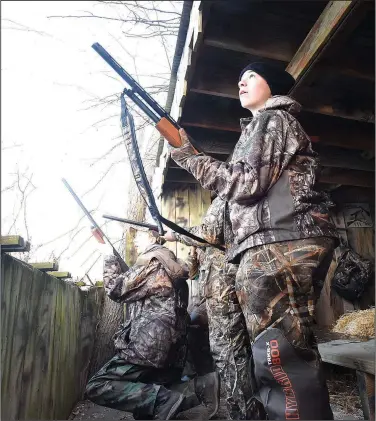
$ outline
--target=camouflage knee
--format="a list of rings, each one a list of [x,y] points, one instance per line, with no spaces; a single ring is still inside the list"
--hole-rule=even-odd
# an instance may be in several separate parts
[[[126,361],[119,356],[115,356],[98,371],[89,381],[86,387],[85,396],[92,401],[97,404],[124,411],[130,412],[139,419],[145,419],[153,415],[154,407],[156,399],[160,386],[156,384],[147,384],[139,381],[140,374],[145,373],[147,374],[150,368],[138,366],[133,364],[127,364]],[[154,377],[150,374],[149,377]]]
[[[161,387],[160,385],[139,383],[122,380],[112,380],[98,381],[94,380],[87,385],[86,392],[87,398],[99,405],[105,406],[119,410],[130,412],[139,419],[144,419],[153,415],[157,394]]]
[[[90,380],[86,386],[84,397],[88,399],[95,403],[100,404],[102,404],[102,399],[103,393],[106,388],[106,382],[108,385],[109,381],[99,380]]]

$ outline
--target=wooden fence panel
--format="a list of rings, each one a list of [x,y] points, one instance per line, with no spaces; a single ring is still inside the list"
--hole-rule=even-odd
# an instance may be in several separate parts
[[[1,254],[1,313],[2,321],[1,344],[1,367],[2,402],[1,415],[2,419],[66,419],[77,401],[81,399],[87,379],[87,373],[93,347],[96,325],[104,292],[103,288],[93,288],[86,292],[82,291],[76,286],[37,270],[6,254]]]

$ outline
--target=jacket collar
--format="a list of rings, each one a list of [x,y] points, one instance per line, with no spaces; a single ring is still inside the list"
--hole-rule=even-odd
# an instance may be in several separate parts
[[[283,110],[288,112],[292,114],[298,113],[301,109],[301,105],[296,101],[288,96],[284,96],[276,95],[268,99],[265,104],[264,107],[257,111],[253,116],[245,118],[240,118],[240,125],[242,132],[246,128],[253,119],[256,118],[265,111],[270,110]]]

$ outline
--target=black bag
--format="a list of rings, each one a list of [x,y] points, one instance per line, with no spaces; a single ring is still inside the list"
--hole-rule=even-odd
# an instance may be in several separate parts
[[[333,415],[329,401],[329,395],[318,353],[312,349],[305,349],[306,354],[311,358],[302,358],[280,329],[274,328],[268,328],[257,337],[252,347],[254,366],[254,373],[259,395],[270,420],[333,420]]]
[[[332,280],[332,287],[340,296],[349,301],[355,301],[361,297],[367,284],[372,277],[373,273],[373,266],[372,262],[360,256],[348,247],[342,247],[341,254],[338,265]]]

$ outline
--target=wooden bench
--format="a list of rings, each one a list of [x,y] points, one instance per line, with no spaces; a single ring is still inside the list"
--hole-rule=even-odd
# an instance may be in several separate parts
[[[364,415],[364,418],[368,420],[375,420],[375,339],[364,341],[356,339],[336,339],[325,342],[319,342],[318,346],[323,362],[350,368],[356,370],[358,387]]]

